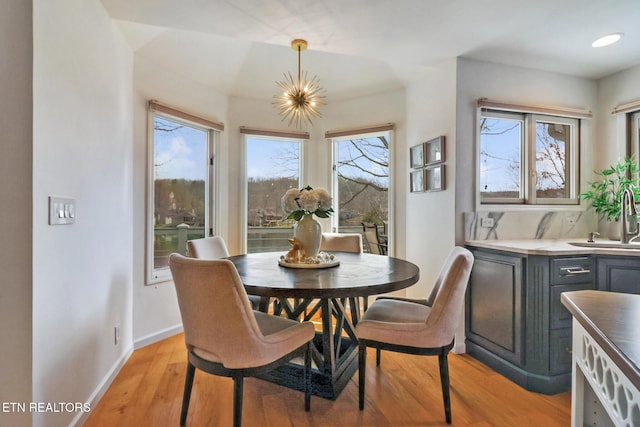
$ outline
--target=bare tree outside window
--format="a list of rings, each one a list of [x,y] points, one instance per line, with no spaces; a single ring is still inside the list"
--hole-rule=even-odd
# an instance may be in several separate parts
[[[483,112],[480,123],[479,182],[482,203],[568,204],[577,204],[577,161],[578,145],[576,131],[579,121],[571,118],[541,115],[528,113],[500,112]]]
[[[481,122],[480,159],[480,190],[483,197],[510,198],[521,198],[521,173],[522,151],[523,122],[519,120],[483,117]]]
[[[389,163],[389,138],[387,133],[379,136],[341,140],[336,141],[336,169],[338,185],[338,203],[339,227],[354,226],[360,226],[361,222],[375,223],[382,226],[388,219]]]
[[[570,140],[570,126],[562,124],[539,122],[536,125],[536,196],[539,198],[549,198],[566,197],[566,147]]]

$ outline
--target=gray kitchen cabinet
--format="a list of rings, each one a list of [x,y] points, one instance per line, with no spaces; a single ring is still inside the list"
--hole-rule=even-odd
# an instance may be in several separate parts
[[[597,289],[607,291],[625,293],[640,294],[640,257],[621,257],[601,255],[597,257]]]
[[[552,257],[470,247],[475,259],[466,298],[466,352],[528,390],[548,394],[553,394],[571,389],[571,316],[560,302],[560,293],[567,291],[596,288],[595,257],[583,255]]]

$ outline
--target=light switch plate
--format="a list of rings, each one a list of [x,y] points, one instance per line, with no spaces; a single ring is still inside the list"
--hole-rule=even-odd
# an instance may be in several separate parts
[[[480,219],[481,227],[484,228],[490,228],[494,227],[494,220],[495,219],[486,217],[487,218],[482,218]]]
[[[76,203],[75,199],[49,196],[49,225],[66,225],[75,223],[76,209]]]

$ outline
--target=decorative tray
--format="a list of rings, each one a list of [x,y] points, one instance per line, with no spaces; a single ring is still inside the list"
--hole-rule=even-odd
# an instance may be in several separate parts
[[[317,269],[334,267],[339,265],[340,261],[336,256],[320,252],[317,257],[309,258],[304,262],[288,262],[284,255],[281,256],[278,263],[281,266],[289,268],[308,269]]]

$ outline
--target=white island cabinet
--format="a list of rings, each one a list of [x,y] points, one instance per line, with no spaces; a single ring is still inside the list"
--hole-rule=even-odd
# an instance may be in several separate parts
[[[613,426],[636,427],[640,426],[640,295],[587,290],[562,293],[561,301],[573,316],[572,391],[572,426]]]

